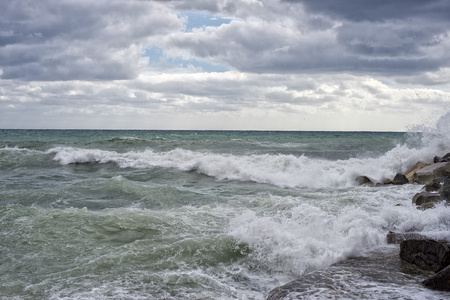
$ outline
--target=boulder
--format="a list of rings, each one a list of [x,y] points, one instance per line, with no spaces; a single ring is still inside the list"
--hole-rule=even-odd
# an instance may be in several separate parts
[[[435,156],[433,160],[434,164],[435,163],[443,162],[444,161],[442,157],[436,156]]]
[[[435,240],[435,239],[429,236],[419,233],[411,232],[405,233],[401,233],[389,231],[386,237],[388,245],[389,244],[399,244],[404,241],[409,240]],[[441,240],[436,240],[437,242],[442,243],[450,243],[450,241],[449,241],[445,239]]]
[[[450,178],[447,178],[443,183],[439,189],[438,192],[440,193],[442,201],[443,200],[450,201]]]
[[[448,161],[450,158],[450,153],[448,153],[442,157],[443,160]]]
[[[415,172],[414,178],[414,182],[416,182],[420,184],[426,184],[430,183],[435,179],[441,177],[450,176],[450,162],[443,162],[439,163],[435,163],[427,166]]]
[[[417,208],[421,210],[425,210],[435,208],[435,202],[425,202],[427,203],[423,203],[419,206]]]
[[[439,180],[436,179],[429,183],[424,186],[425,190],[425,191],[430,192],[436,192],[440,189],[441,185],[441,182],[440,184]]]
[[[373,293],[370,289],[379,285],[393,284],[393,286],[408,286],[411,282],[412,275],[421,282],[433,274],[429,271],[425,271],[418,269],[413,265],[403,263],[397,253],[393,251],[389,253],[371,253],[370,255],[362,257],[352,257],[339,262],[324,269],[314,271],[281,286],[275,288],[269,292],[266,300],[321,299],[377,299],[377,296],[386,296],[382,299],[404,299],[404,293],[399,288],[398,293],[394,290],[385,294]],[[362,279],[370,284],[368,289],[357,291],[364,285],[354,285]]]
[[[426,240],[431,238],[418,233],[398,233],[390,231],[389,232],[386,237],[388,245],[389,244],[399,244],[404,241],[413,239],[416,240]]]
[[[391,179],[387,179],[382,183],[386,185],[388,184],[392,184],[392,180]]]
[[[404,184],[409,183],[409,181],[405,175],[400,173],[397,173],[393,179],[392,182],[392,184],[396,185],[400,185]]]
[[[358,185],[373,184],[373,182],[366,176],[358,176],[356,179],[356,180],[358,183]]]
[[[420,192],[413,196],[412,203],[417,205],[419,206],[425,203],[436,203],[441,201],[441,195],[437,193],[424,192]]]
[[[429,163],[427,163],[419,162],[415,164],[415,165],[405,172],[405,176],[411,183],[414,179],[414,176],[417,171],[431,164]]]
[[[400,243],[400,255],[401,259],[407,262],[415,265],[423,270],[429,270],[437,272],[445,268],[450,265],[450,244],[446,242],[440,242],[433,240],[422,240],[407,240]]]
[[[448,266],[442,270],[431,277],[422,282],[425,286],[431,289],[443,291],[450,291],[450,266]]]

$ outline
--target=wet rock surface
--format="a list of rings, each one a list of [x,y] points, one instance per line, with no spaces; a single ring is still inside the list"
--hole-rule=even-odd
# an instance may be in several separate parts
[[[430,270],[436,272],[441,270],[450,265],[450,244],[445,242],[440,242],[433,240],[428,239],[424,240],[413,239],[411,240],[405,240],[400,243],[400,255],[401,259],[407,262],[415,265],[421,269],[426,270]]]
[[[422,282],[425,286],[431,289],[443,291],[450,291],[450,266],[447,266],[446,268]]]
[[[450,176],[450,162],[441,162],[439,163],[434,163],[427,166],[417,171],[414,176],[414,182],[418,183],[419,184],[427,184],[433,182],[433,180],[437,178],[442,177]]]
[[[396,185],[400,185],[404,184],[409,183],[409,181],[406,176],[400,173],[397,173],[393,179],[392,182],[392,184]]]
[[[412,265],[404,263],[399,257],[397,251],[393,250],[391,253],[382,255],[376,254],[366,257],[351,258],[335,264],[326,269],[313,272],[272,290],[267,296],[267,300],[296,299],[409,299],[410,290],[422,288],[416,284],[432,275],[432,272],[421,270]],[[365,295],[363,291],[368,291]]]
[[[416,205],[421,205],[425,203],[436,203],[441,201],[441,197],[440,194],[436,193],[426,192],[420,192],[413,196],[412,203]]]
[[[426,236],[418,233],[399,233],[390,231],[387,235],[386,239],[388,244],[399,244],[404,241],[413,239],[418,240],[425,240],[430,238]]]

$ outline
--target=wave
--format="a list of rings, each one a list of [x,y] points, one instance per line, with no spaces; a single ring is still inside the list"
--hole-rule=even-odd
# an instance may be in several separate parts
[[[385,199],[376,201],[370,209],[364,208],[365,204],[360,206],[352,205],[343,206],[335,213],[328,208],[317,207],[317,203],[313,201],[307,203],[303,200],[290,205],[289,209],[281,210],[277,209],[272,212],[258,213],[245,209],[241,214],[230,220],[229,233],[238,243],[246,244],[252,251],[249,257],[273,272],[289,272],[297,276],[325,267],[353,256],[365,256],[377,248],[387,250],[386,235],[389,230],[400,232],[419,232],[438,238],[449,238],[448,227],[450,223],[450,208],[441,203],[435,209],[423,211],[417,209],[411,205],[394,206],[396,202],[410,203],[412,191],[405,190],[383,195]],[[360,192],[358,196],[347,194],[357,201],[368,202],[363,199],[374,195]],[[289,199],[276,198],[272,201],[289,201]]]
[[[434,128],[429,128],[418,134],[411,134],[407,141],[397,146],[378,157],[372,158],[356,157],[344,160],[333,160],[318,158],[313,158],[303,155],[297,156],[290,154],[253,154],[241,155],[222,153],[213,153],[205,151],[195,151],[178,148],[163,152],[157,152],[151,149],[121,153],[109,150],[76,148],[77,147],[57,147],[47,150],[46,154],[55,154],[54,160],[63,165],[79,163],[113,163],[122,168],[134,168],[141,169],[158,167],[177,169],[181,171],[194,171],[221,180],[228,180],[247,181],[266,184],[270,184],[285,188],[294,187],[310,187],[314,188],[329,187],[348,187],[356,184],[355,178],[360,175],[365,175],[376,181],[382,182],[387,178],[391,178],[398,172],[404,172],[418,161],[431,161],[435,155],[443,155],[450,150],[450,113],[443,116]]]
[[[340,160],[334,161],[309,158],[305,156],[283,155],[247,155],[243,156],[197,152],[178,148],[167,152],[155,152],[149,149],[140,152],[132,151],[124,153],[120,153],[113,151],[94,149],[86,149],[70,147],[56,147],[47,151],[48,154],[55,153],[54,160],[63,165],[79,163],[98,163],[102,164],[113,163],[122,168],[131,168],[142,169],[158,167],[177,169],[183,171],[194,171],[221,180],[227,180],[248,181],[267,184],[271,184],[281,187],[303,187],[352,186],[357,176],[363,174],[381,180],[384,176],[395,174],[397,168],[404,164],[400,151],[393,151],[384,158],[376,159],[361,159],[355,158],[347,160]]]

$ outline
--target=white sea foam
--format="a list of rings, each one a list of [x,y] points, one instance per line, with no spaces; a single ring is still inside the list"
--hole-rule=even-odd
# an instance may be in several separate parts
[[[351,191],[335,194],[329,190],[329,200],[325,206],[319,206],[319,199],[312,199],[308,201],[304,198],[291,199],[284,209],[263,211],[247,210],[234,218],[230,222],[229,234],[239,243],[246,243],[252,251],[251,257],[264,266],[272,272],[289,272],[295,276],[325,267],[349,257],[364,255],[378,248],[389,247],[386,243],[386,235],[388,231],[405,232],[421,232],[438,239],[449,238],[450,218],[450,207],[443,205],[439,205],[434,209],[424,211],[416,209],[411,203],[411,196],[420,189],[413,185],[394,191],[388,191],[372,188],[367,190],[359,188],[357,195]],[[353,198],[354,204],[346,205],[343,202],[339,203],[339,198]],[[338,203],[340,208],[333,207],[332,202]],[[287,201],[286,197],[282,197],[279,201]]]
[[[441,118],[434,129],[424,129],[420,144],[408,143],[399,145],[378,158],[351,158],[347,160],[330,160],[300,156],[278,154],[274,155],[265,154],[261,155],[243,155],[221,154],[187,150],[180,148],[165,152],[156,152],[151,149],[139,152],[133,151],[122,153],[97,149],[86,149],[70,147],[58,147],[50,149],[46,153],[55,153],[54,160],[64,165],[75,163],[114,163],[123,168],[138,168],[142,169],[156,167],[173,168],[185,171],[193,171],[213,177],[219,180],[235,180],[271,184],[282,187],[347,187],[355,185],[355,178],[360,175],[365,175],[376,181],[382,181],[387,178],[391,178],[398,172],[404,172],[418,161],[431,161],[434,155],[442,155],[450,150],[450,138],[448,132],[450,132],[450,113]]]
[[[288,271],[293,274],[299,275],[309,271],[322,268],[352,255],[360,255],[366,250],[381,244],[386,234],[375,224],[378,220],[371,218],[368,213],[357,208],[347,208],[338,215],[333,215],[307,204],[302,204],[292,210],[292,215],[288,217],[270,216],[260,216],[250,210],[232,220],[230,233],[239,243],[247,243],[253,251],[252,255],[254,259],[263,264],[272,271],[284,272]]]

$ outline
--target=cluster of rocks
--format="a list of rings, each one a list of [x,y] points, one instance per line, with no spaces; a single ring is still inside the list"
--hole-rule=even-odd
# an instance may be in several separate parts
[[[404,261],[412,264],[423,270],[431,270],[436,274],[422,282],[428,288],[446,291],[450,291],[450,241],[439,241],[417,234],[403,234],[390,232],[387,237],[388,243],[400,243],[400,258]],[[412,203],[421,209],[426,209],[433,208],[437,202],[442,202],[449,203],[450,199],[450,152],[442,157],[435,156],[432,162],[425,163],[419,162],[404,174],[399,173],[391,180],[384,182],[384,184],[404,184],[411,183],[424,185],[422,191],[414,195],[412,199]]]
[[[433,162],[419,162],[417,163],[405,173],[397,173],[393,179],[388,179],[381,183],[379,182],[375,182],[366,176],[360,176],[355,179],[361,185],[369,184],[370,185],[381,186],[390,184],[399,185],[411,183],[414,184],[423,184],[424,186],[423,191],[415,195],[411,201],[421,209],[433,208],[436,203],[444,201],[448,203],[450,198],[450,153],[447,153],[444,157],[435,156]]]
[[[389,232],[387,236],[387,242],[391,244],[400,244],[400,258],[405,262],[414,265],[421,270],[435,272],[432,276],[422,282],[423,285],[431,289],[445,291],[450,291],[450,242],[445,240],[435,240],[423,235],[416,233],[409,233],[403,234],[401,233]]]
[[[429,237],[414,233],[399,233],[389,232],[387,236],[387,242],[391,244],[400,244],[400,255],[401,261],[412,265],[422,270],[433,271],[434,275],[423,281],[422,284],[431,289],[443,291],[450,291],[450,241],[440,240],[435,240]],[[424,185],[423,190],[415,195],[411,202],[420,209],[426,209],[433,208],[437,202],[443,202],[449,205],[450,199],[450,152],[442,157],[435,156],[432,162],[419,162],[406,172],[396,174],[393,179],[388,179],[381,183],[375,182],[366,176],[360,176],[355,179],[361,185],[365,185],[382,186],[386,185],[419,184]],[[291,292],[300,289],[302,280],[300,279],[274,289],[269,294],[268,299],[272,300],[279,299],[285,299]]]
[[[435,272],[435,274],[422,282],[424,286],[433,289],[445,291],[450,291],[450,241],[437,241],[426,236],[414,233],[408,234],[404,234],[389,232],[387,239],[388,243],[396,243],[400,244],[400,258],[404,261],[414,265],[423,270],[427,270]],[[384,184],[402,184],[411,183],[424,185],[422,191],[413,196],[412,203],[421,209],[426,209],[433,208],[437,202],[442,202],[449,203],[450,199],[450,152],[442,157],[435,156],[432,162],[425,163],[419,162],[404,174],[399,173],[391,180],[384,182]]]

